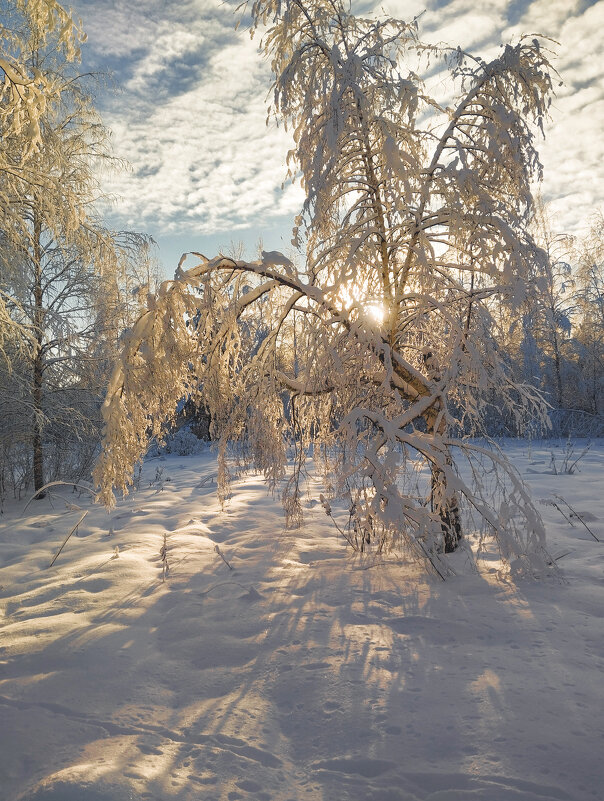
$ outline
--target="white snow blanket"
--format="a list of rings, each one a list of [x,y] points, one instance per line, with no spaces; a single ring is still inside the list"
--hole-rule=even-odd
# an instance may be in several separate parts
[[[565,579],[515,583],[500,580],[496,561],[482,563],[481,573],[470,572],[459,553],[451,561],[458,574],[443,582],[398,559],[377,563],[352,557],[319,503],[306,501],[306,522],[300,530],[284,531],[282,509],[258,476],[246,475],[233,483],[233,498],[223,513],[215,497],[216,461],[211,453],[146,462],[138,490],[109,513],[66,489],[23,510],[24,502],[10,501],[0,517],[0,801],[316,801],[592,801],[604,798],[604,542],[604,487],[604,443],[598,442],[579,463],[575,474],[553,474],[551,454],[560,458],[564,443],[512,443],[505,446],[543,507],[551,551]],[[91,511],[50,569],[49,563],[81,512],[63,502]]]

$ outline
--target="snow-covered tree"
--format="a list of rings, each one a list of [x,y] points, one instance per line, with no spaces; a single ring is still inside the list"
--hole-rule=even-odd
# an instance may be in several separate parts
[[[577,243],[576,252],[576,272],[577,276],[576,289],[577,316],[575,323],[574,341],[578,371],[578,380],[575,388],[576,406],[594,414],[604,414],[604,214],[600,212],[594,216],[588,235]]]
[[[544,412],[534,389],[512,380],[492,335],[491,304],[496,297],[511,306],[522,304],[529,280],[544,257],[527,231],[532,205],[530,182],[541,173],[533,136],[546,117],[552,87],[547,54],[537,39],[522,39],[488,63],[455,49],[427,47],[419,42],[415,22],[355,17],[338,0],[258,0],[253,7],[254,30],[263,28],[262,48],[270,58],[275,77],[273,111],[292,131],[295,145],[289,156],[290,178],[301,181],[307,196],[294,231],[294,243],[306,257],[301,268],[280,253],[266,251],[257,262],[198,256],[198,264],[185,271],[181,262],[174,281],[165,283],[127,338],[105,402],[106,431],[103,452],[95,473],[105,501],[111,504],[113,487],[126,488],[151,436],[159,435],[181,396],[201,384],[220,443],[220,487],[225,494],[228,476],[225,458],[227,442],[237,443],[240,457],[262,469],[274,487],[284,478],[291,445],[295,465],[282,493],[291,523],[301,516],[301,478],[308,452],[324,464],[331,491],[349,503],[348,540],[360,549],[405,544],[420,557],[457,547],[464,524],[494,534],[504,558],[526,566],[544,543],[540,519],[520,481],[496,451],[473,444],[467,437],[480,432],[490,402],[506,408],[518,419]],[[448,72],[453,99],[446,106],[429,96],[418,74],[427,59]],[[248,335],[260,303],[268,330],[259,342]],[[501,496],[496,507],[490,495],[495,474]]]
[[[0,269],[11,260],[19,265],[19,281],[14,277],[7,285],[13,298],[6,305],[13,322],[35,335],[36,346],[32,348],[27,340],[22,340],[20,353],[15,352],[20,340],[13,344],[8,363],[0,364],[0,448],[10,474],[6,481],[7,488],[29,487],[33,478],[33,456],[39,454],[42,469],[37,481],[39,489],[45,481],[88,477],[100,436],[100,405],[117,350],[119,335],[132,318],[137,297],[127,297],[127,285],[138,277],[126,274],[126,267],[141,268],[146,244],[139,235],[121,234],[117,242],[116,264],[101,261],[97,253],[88,261],[74,248],[48,239],[39,272],[28,255],[20,255],[4,242],[0,243]],[[40,320],[39,328],[33,327],[36,319]]]
[[[57,51],[68,63],[77,60],[79,53],[79,44],[83,37],[81,30],[64,8],[54,0],[15,0],[4,4],[0,12],[0,144],[0,173],[2,180],[0,191],[0,230],[11,233],[19,230],[23,233],[21,210],[15,207],[15,199],[19,198],[26,184],[32,191],[57,200],[62,197],[62,187],[55,176],[41,173],[34,159],[41,143],[40,120],[49,101],[56,97],[58,88],[52,77],[32,64],[30,57],[33,48],[44,48],[51,38]],[[20,328],[7,310],[5,302],[13,300],[0,289],[0,357],[7,367],[8,354],[21,344],[24,336],[31,339],[27,330]],[[8,350],[3,347],[10,342]]]
[[[520,308],[510,315],[504,306],[499,316],[501,332],[497,338],[506,350],[510,365],[520,379],[531,383],[542,391],[549,403],[559,409],[573,405],[572,396],[573,390],[569,367],[572,349],[571,344],[572,320],[576,305],[574,290],[575,283],[571,266],[572,237],[554,232],[548,211],[541,198],[536,204],[531,227],[536,240],[542,249],[545,257],[535,263],[535,268],[529,276],[529,290]]]
[[[0,100],[0,209],[2,214],[0,250],[0,292],[5,335],[4,364],[7,392],[2,399],[4,405],[13,398],[18,407],[9,415],[5,409],[4,422],[11,430],[11,445],[17,445],[19,431],[30,442],[34,487],[38,491],[45,483],[44,443],[54,427],[54,442],[73,445],[94,423],[93,409],[103,380],[94,351],[105,334],[98,330],[98,319],[106,319],[111,290],[132,250],[145,244],[141,237],[115,235],[104,228],[93,207],[99,196],[97,163],[110,159],[107,132],[94,108],[86,79],[77,72],[77,43],[83,36],[63,9],[54,2],[17,2],[5,4],[2,20],[5,84]],[[89,368],[93,358],[98,369]]]

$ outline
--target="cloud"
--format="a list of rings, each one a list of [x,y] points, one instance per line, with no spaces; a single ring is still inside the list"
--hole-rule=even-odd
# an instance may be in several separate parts
[[[286,174],[285,159],[293,141],[282,129],[266,124],[266,96],[270,81],[269,69],[245,31],[236,32],[234,14],[217,1],[164,4],[149,1],[133,6],[80,2],[78,9],[89,31],[92,63],[106,58],[120,69],[122,93],[103,102],[105,123],[112,129],[115,152],[133,165],[130,173],[112,175],[105,184],[120,200],[115,210],[124,226],[151,229],[159,234],[182,233],[208,234],[233,231],[282,217],[293,217],[302,203],[299,187],[280,188]],[[105,39],[112,41],[107,50]]]
[[[271,80],[269,69],[245,31],[236,31],[232,7],[215,0],[138,0],[137,4],[114,0],[77,0],[74,6],[90,36],[85,62],[93,67],[112,66],[123,92],[101,98],[100,104],[107,124],[113,129],[116,154],[130,160],[132,172],[111,177],[106,183],[108,190],[122,198],[113,212],[123,225],[167,235],[207,235],[266,228],[297,213],[303,199],[298,185],[280,189],[286,173],[285,157],[293,142],[282,128],[266,124],[266,96]],[[499,45],[523,33],[541,32],[559,41],[557,66],[565,82],[552,109],[553,119],[541,150],[545,167],[544,196],[555,201],[563,228],[576,232],[595,208],[604,204],[604,63],[604,0],[483,0],[478,6],[474,0],[385,0],[374,7],[407,19],[426,10],[420,17],[420,36],[432,42],[446,41],[489,58],[497,54]],[[363,11],[368,11],[371,0],[365,0]]]
[[[518,23],[527,30],[529,25],[538,26],[559,42],[555,64],[564,83],[558,87],[557,96],[552,108],[552,121],[546,132],[546,139],[541,149],[545,170],[543,192],[545,199],[551,201],[560,228],[573,233],[581,232],[588,226],[590,216],[599,208],[604,207],[604,141],[602,134],[604,127],[604,66],[601,55],[604,51],[604,2],[537,0],[530,4]]]
[[[204,67],[187,89],[172,71],[172,51],[162,45],[161,67],[156,52],[141,60],[127,88],[139,98],[145,95],[145,87],[157,83],[157,72],[161,71],[164,86],[158,103],[141,102],[135,119],[120,112],[107,118],[114,132],[118,153],[133,164],[134,172],[116,178],[115,191],[123,197],[120,209],[130,223],[140,219],[158,222],[164,232],[184,232],[194,227],[197,232],[207,234],[250,226],[256,219],[295,213],[300,203],[298,192],[291,189],[281,193],[280,186],[285,174],[285,156],[292,142],[282,129],[265,124],[266,69],[250,41],[240,36],[227,45],[207,49],[203,56]]]

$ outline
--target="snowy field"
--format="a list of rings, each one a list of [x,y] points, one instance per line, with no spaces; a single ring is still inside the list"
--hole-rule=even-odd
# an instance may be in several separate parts
[[[319,503],[307,502],[305,526],[299,531],[284,531],[282,509],[257,476],[247,475],[234,483],[234,497],[223,514],[215,497],[216,458],[209,452],[193,457],[172,456],[146,463],[138,491],[109,514],[63,488],[63,497],[91,512],[50,569],[49,563],[80,514],[56,497],[31,504],[9,502],[0,518],[0,801],[303,801],[600,801],[604,796],[604,541],[604,502],[604,441],[598,441],[570,475],[551,473],[552,451],[561,469],[564,443],[511,443],[505,447],[531,488],[534,499],[557,502],[541,506],[548,532],[550,553],[557,559],[563,578],[513,584],[499,580],[492,564],[478,574],[462,569],[445,583],[397,561],[375,566],[351,557]],[[169,572],[164,582],[161,552],[165,536]]]

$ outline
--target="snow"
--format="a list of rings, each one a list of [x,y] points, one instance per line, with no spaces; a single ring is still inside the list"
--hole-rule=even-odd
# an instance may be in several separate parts
[[[215,495],[216,458],[209,451],[193,456],[173,456],[145,463],[139,489],[109,513],[62,488],[67,501],[90,511],[51,569],[48,565],[80,513],[56,499],[8,505],[0,519],[0,795],[1,801],[234,801],[239,798],[266,801],[579,801],[602,798],[604,715],[604,547],[567,508],[568,520],[550,502],[540,505],[547,528],[549,550],[558,561],[563,577],[515,584],[498,578],[497,563],[484,562],[480,574],[463,569],[463,558],[455,554],[457,575],[443,582],[396,558],[379,564],[352,558],[320,503],[308,496],[302,529],[285,531],[281,507],[257,475],[246,474],[233,483],[233,497],[223,513]],[[604,441],[598,441],[581,460],[574,475],[551,473],[552,451],[560,470],[565,443],[506,442],[505,449],[529,484],[535,501],[564,498],[598,538],[604,541]],[[169,570],[164,582],[161,554],[165,533]],[[318,480],[308,478],[315,499],[323,488]]]

